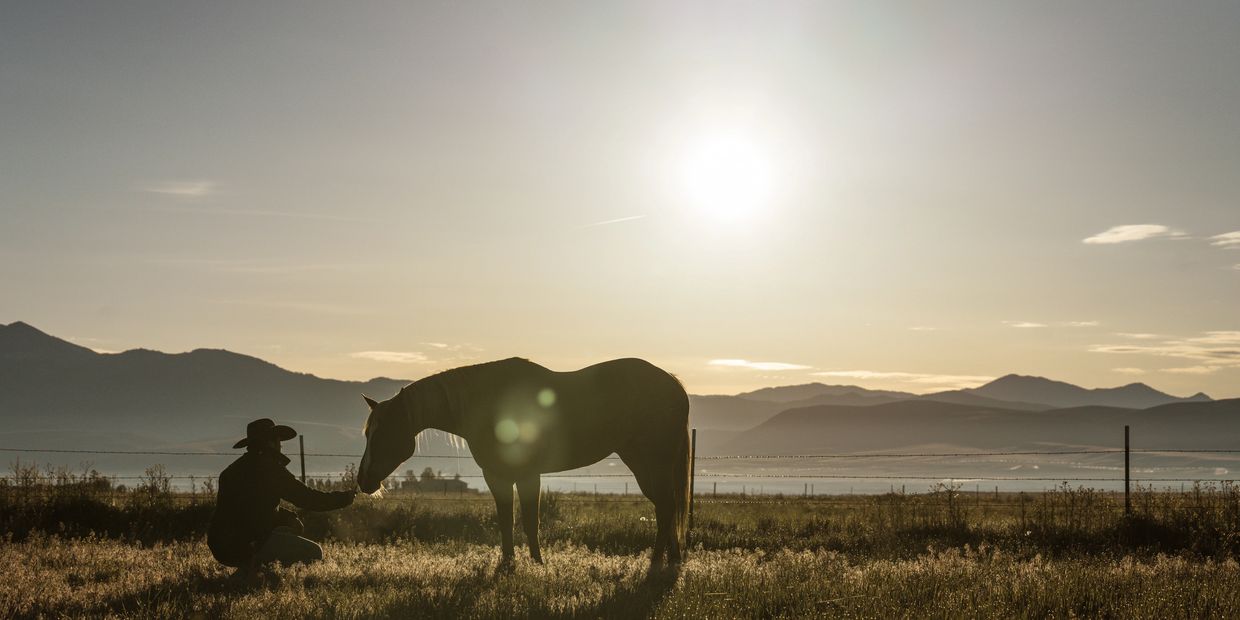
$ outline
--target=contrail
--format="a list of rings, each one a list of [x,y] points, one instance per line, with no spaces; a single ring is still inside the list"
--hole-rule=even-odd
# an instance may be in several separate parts
[[[602,226],[645,218],[647,215],[637,215],[633,216],[630,216],[613,219],[587,224],[580,227],[581,228],[588,228]]]

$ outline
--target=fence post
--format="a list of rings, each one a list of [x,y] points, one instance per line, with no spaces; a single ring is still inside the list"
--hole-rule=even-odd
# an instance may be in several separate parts
[[[306,478],[305,459],[304,440],[304,435],[298,434],[299,441],[300,461],[300,468],[301,474],[300,479],[303,485],[305,484]]]
[[[689,501],[688,526],[686,534],[686,547],[689,543],[688,536],[688,531],[692,531],[694,520],[694,514],[695,500],[694,496],[695,488],[696,460],[696,440],[697,430],[695,427],[691,432],[690,460]]]
[[[1130,427],[1127,425],[1124,426],[1124,492],[1125,516],[1131,516],[1130,487]]]

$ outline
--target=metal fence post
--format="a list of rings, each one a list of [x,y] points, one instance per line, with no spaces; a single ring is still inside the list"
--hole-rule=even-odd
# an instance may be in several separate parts
[[[300,479],[303,485],[305,484],[306,478],[305,458],[304,441],[304,435],[298,434],[299,441],[300,459],[300,468],[301,474]]]
[[[1130,485],[1130,427],[1127,425],[1124,426],[1124,492],[1125,516],[1131,516]]]
[[[695,500],[694,496],[695,486],[696,462],[696,440],[697,430],[695,427],[691,432],[690,460],[689,501],[688,530],[692,530],[694,519],[694,512]],[[688,545],[688,532],[686,532],[686,545]]]

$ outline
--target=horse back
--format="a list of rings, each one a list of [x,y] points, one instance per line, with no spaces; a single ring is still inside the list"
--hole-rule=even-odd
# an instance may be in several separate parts
[[[581,408],[597,408],[624,411],[634,414],[646,413],[675,419],[688,420],[688,397],[680,381],[669,373],[645,360],[637,358],[621,358],[600,363],[575,371],[555,374],[561,375],[556,382],[561,385],[566,397],[574,396]],[[571,408],[574,403],[565,402],[565,406]]]
[[[541,471],[558,471],[588,465],[635,442],[686,433],[689,403],[683,386],[673,375],[642,359],[628,358],[608,361],[570,372],[554,372],[531,362],[515,360],[497,374],[474,386],[478,397],[485,393],[491,397],[475,401],[472,416],[476,432],[470,439],[471,449],[483,468],[501,463]]]

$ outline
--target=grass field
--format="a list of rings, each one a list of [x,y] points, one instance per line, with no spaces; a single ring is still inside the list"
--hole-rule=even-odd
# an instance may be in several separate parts
[[[1064,487],[1046,494],[964,494],[942,487],[921,494],[801,499],[701,498],[690,556],[679,573],[649,573],[646,551],[654,535],[653,509],[635,498],[548,495],[543,508],[547,565],[534,565],[523,556],[513,572],[499,572],[492,504],[485,498],[435,499],[393,495],[381,500],[363,499],[341,512],[304,515],[310,536],[325,540],[326,562],[274,570],[257,583],[237,584],[214,562],[202,541],[210,501],[135,491],[120,500],[65,492],[38,495],[0,494],[7,539],[0,547],[7,579],[0,580],[0,617],[151,617],[840,617],[1240,617],[1240,567],[1234,559],[1240,539],[1240,494],[1232,487],[1205,488],[1186,493],[1137,492],[1132,517],[1123,516],[1122,500],[1111,494]]]
[[[522,561],[512,573],[496,573],[496,550],[488,545],[443,543],[327,544],[324,563],[275,570],[261,585],[230,586],[227,572],[214,563],[202,542],[180,542],[143,547],[118,541],[37,538],[0,547],[0,561],[11,568],[0,585],[0,608],[9,616],[273,617],[439,617],[450,618],[523,617],[557,618],[630,617],[844,617],[867,618],[918,617],[1240,617],[1240,567],[1233,561],[1195,560],[1177,557],[1083,556],[1052,559],[1014,557],[994,548],[944,550],[906,559],[873,559],[830,551],[697,551],[678,574],[647,576],[647,561],[641,554],[611,554],[562,543],[551,546],[544,567]]]

